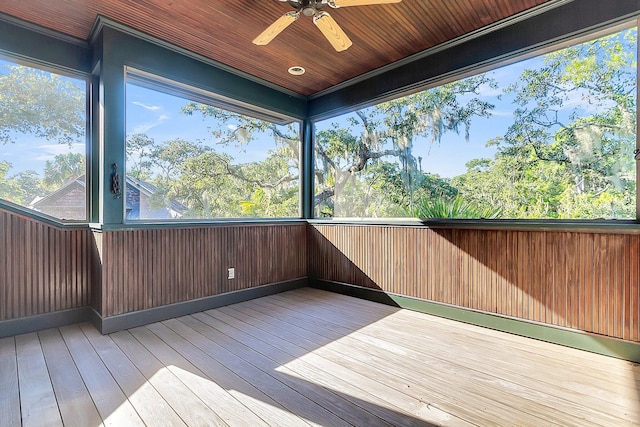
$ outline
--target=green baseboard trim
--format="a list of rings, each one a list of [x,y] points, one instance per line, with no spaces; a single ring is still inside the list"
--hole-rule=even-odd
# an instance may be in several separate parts
[[[311,279],[308,284],[312,287],[411,310],[518,335],[625,360],[640,364],[640,344],[577,330],[571,330],[544,324],[535,323],[451,305],[405,296],[338,282],[315,279]]]
[[[92,319],[95,326],[102,334],[107,334],[152,323],[166,320],[228,305],[308,286],[307,277],[275,283],[193,300],[132,312],[106,317],[102,317],[96,312]]]
[[[0,338],[28,333],[46,329],[64,326],[77,323],[89,321],[92,319],[92,307],[83,307],[53,312],[13,319],[0,321]]]

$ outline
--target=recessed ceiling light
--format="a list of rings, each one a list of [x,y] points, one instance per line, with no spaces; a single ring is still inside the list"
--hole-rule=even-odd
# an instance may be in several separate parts
[[[293,75],[297,76],[302,75],[304,74],[306,70],[303,67],[299,66],[293,66],[288,69],[288,72]]]

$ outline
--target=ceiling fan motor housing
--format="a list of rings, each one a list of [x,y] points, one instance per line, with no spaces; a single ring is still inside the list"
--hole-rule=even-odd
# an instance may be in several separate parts
[[[328,3],[326,0],[287,0],[287,3],[294,8],[299,12],[306,16],[313,16]]]

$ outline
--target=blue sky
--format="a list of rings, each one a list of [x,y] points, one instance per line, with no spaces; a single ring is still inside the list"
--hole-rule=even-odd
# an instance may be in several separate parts
[[[451,177],[465,172],[465,163],[472,159],[482,157],[493,157],[496,148],[485,148],[486,141],[502,133],[512,121],[512,114],[507,103],[498,101],[496,97],[503,92],[486,87],[482,91],[482,99],[496,104],[493,117],[475,119],[471,127],[471,139],[466,143],[464,135],[446,134],[441,143],[431,144],[423,139],[418,141],[415,147],[416,156],[423,156],[423,170],[438,174],[444,177]],[[159,142],[180,138],[191,141],[205,140],[215,145],[206,123],[199,115],[188,116],[179,112],[188,100],[135,85],[129,84],[127,88],[127,134],[145,133]],[[216,150],[224,151],[241,161],[258,161],[265,158],[267,150],[274,147],[274,142],[269,136],[242,147],[242,153],[235,147],[214,146]],[[333,123],[346,124],[347,115],[316,123],[318,130],[328,127]],[[514,74],[514,70],[495,70],[496,77],[504,81],[504,77]],[[511,65],[520,68],[518,64]]]
[[[481,100],[495,105],[489,118],[481,117],[474,117],[471,122],[469,140],[465,141],[464,128],[459,133],[449,132],[443,135],[440,142],[433,142],[425,138],[417,138],[414,142],[413,151],[414,157],[422,157],[422,168],[424,172],[435,173],[442,177],[451,178],[466,172],[466,163],[472,159],[486,158],[493,159],[497,151],[495,146],[489,147],[485,146],[489,140],[505,135],[508,128],[514,121],[514,94],[504,94],[504,89],[517,80],[525,69],[535,69],[541,67],[543,63],[543,56],[537,56],[497,68],[486,73],[488,77],[499,82],[499,88],[481,87],[478,96]],[[570,114],[586,115],[595,113],[613,105],[612,103],[587,102],[584,98],[586,91],[571,91],[563,102],[562,107],[558,113],[561,121],[567,121]],[[355,117],[354,112],[340,117],[326,120],[316,124],[316,129],[321,130],[331,128],[333,123],[345,124],[348,117]],[[465,97],[458,98],[464,102]]]
[[[127,115],[126,134],[145,133],[159,142],[167,141],[178,138],[190,141],[200,140],[214,145],[217,150],[225,151],[239,161],[258,161],[264,158],[268,150],[275,146],[271,138],[265,137],[241,148],[233,147],[216,146],[206,122],[198,115],[188,116],[180,112],[188,100],[128,83],[126,101]],[[492,120],[476,119],[472,124],[470,142],[465,142],[464,137],[451,134],[446,135],[439,144],[430,144],[426,141],[417,141],[415,154],[423,157],[423,169],[449,177],[465,172],[464,164],[471,159],[481,157],[492,157],[495,150],[486,148],[484,143],[504,129],[510,122],[509,106],[505,103],[496,103],[496,97],[499,93],[489,88],[484,88],[483,99],[497,104]],[[84,154],[86,150],[84,144],[59,144],[54,141],[48,141],[29,135],[19,135],[19,143],[0,145],[0,160],[7,160],[13,165],[11,174],[30,169],[41,172],[47,160],[53,160],[55,155],[72,152]],[[332,122],[344,123],[344,116],[316,124],[319,129]],[[511,71],[494,70],[498,78],[502,78],[501,74],[513,76],[516,65],[511,65]],[[0,66],[10,63],[0,60]]]
[[[178,138],[189,141],[200,141],[232,156],[236,162],[249,162],[263,160],[267,155],[267,151],[275,147],[273,139],[265,135],[257,140],[241,147],[216,144],[216,140],[211,134],[212,119],[204,120],[199,113],[189,116],[180,111],[189,100],[179,97],[159,92],[132,84],[127,84],[127,123],[126,130],[127,136],[142,132],[154,139],[156,143],[168,141]],[[233,124],[226,124],[227,129],[234,130]]]
[[[62,144],[33,137],[20,136],[18,142],[0,145],[0,161],[7,161],[12,164],[10,175],[26,170],[34,170],[39,173],[43,171],[47,160],[53,160],[56,155],[68,153],[72,152],[84,154],[86,150],[85,144]]]
[[[433,143],[425,138],[417,138],[414,142],[413,152],[415,157],[422,156],[422,167],[423,171],[450,178],[462,174],[466,171],[465,164],[472,159],[485,158],[493,158],[496,151],[495,147],[486,147],[486,142],[495,137],[503,135],[513,120],[513,114],[510,99],[506,97],[501,89],[495,89],[487,86],[480,89],[480,99],[495,105],[490,118],[477,117],[472,120],[469,141],[465,140],[463,128],[459,135],[452,132],[445,133],[440,142]],[[517,77],[525,67],[537,65],[542,61],[538,58],[509,65],[489,72],[489,76],[502,83],[505,87]],[[331,128],[332,123],[346,123],[346,118],[356,116],[352,113],[347,115],[323,121],[316,124],[316,129],[321,130]]]
[[[178,138],[190,141],[202,140],[214,145],[215,149],[225,151],[237,160],[248,161],[261,161],[266,155],[266,151],[274,147],[274,141],[268,136],[243,147],[241,153],[234,147],[216,146],[210,134],[207,124],[200,115],[188,116],[179,112],[188,100],[179,97],[157,92],[140,86],[129,84],[127,88],[127,134],[145,133],[157,142],[167,141]],[[423,170],[449,177],[464,173],[465,169],[464,164],[469,160],[480,157],[493,157],[496,148],[485,148],[485,142],[496,136],[511,123],[511,112],[508,112],[508,106],[504,105],[504,111],[496,109],[491,120],[479,118],[472,123],[470,141],[466,142],[463,135],[447,134],[443,137],[441,143],[431,144],[423,139],[417,142],[415,150],[416,156],[422,156]],[[347,115],[316,123],[317,128],[322,129],[334,123],[345,124]],[[483,99],[493,103],[500,92],[490,88],[484,88]],[[453,157],[450,153],[457,153]]]
[[[511,100],[500,91],[486,86],[480,92],[481,99],[495,105],[491,118],[474,118],[471,125],[469,142],[465,141],[463,134],[446,133],[440,143],[431,143],[423,138],[414,142],[414,155],[422,157],[422,170],[446,177],[452,177],[465,172],[465,164],[470,160],[484,157],[493,159],[495,147],[486,147],[486,142],[494,137],[503,135],[513,119]],[[199,140],[215,144],[206,122],[198,115],[188,116],[179,112],[187,101],[181,98],[158,92],[129,83],[127,87],[127,116],[126,131],[128,135],[136,133],[145,133],[159,142],[167,141],[178,138],[190,141]],[[27,135],[21,135],[19,143],[0,145],[0,161],[5,160],[13,164],[12,174],[28,169],[43,171],[46,160],[52,160],[56,154],[72,152],[85,153],[85,148],[83,144],[66,145],[40,139]],[[266,136],[240,148],[229,146],[214,145],[216,150],[224,151],[233,156],[237,162],[258,161],[265,158],[268,150],[274,147],[273,139]],[[490,76],[501,83],[504,88],[516,79],[524,69],[538,66],[542,59],[538,57],[508,65],[490,72]],[[335,122],[344,125],[347,115],[316,123],[317,129],[323,129]],[[580,93],[575,93],[576,100],[568,100],[565,105],[567,111],[579,104],[584,105],[584,100],[580,100]],[[0,61],[0,67],[8,62]]]
[[[226,147],[215,144],[206,121],[199,115],[189,116],[181,113],[181,109],[188,101],[182,98],[159,92],[136,85],[127,84],[127,116],[126,131],[128,136],[137,133],[145,133],[157,142],[161,142],[179,138],[190,141],[200,140],[212,145],[218,150],[228,152],[238,161],[258,161],[266,157],[266,151],[274,147],[274,141],[268,136],[241,148],[242,152],[236,147]],[[417,140],[414,147],[414,154],[423,158],[422,162],[423,170],[445,177],[452,177],[466,172],[465,163],[470,160],[484,157],[493,158],[495,147],[486,147],[486,142],[490,139],[503,134],[512,122],[510,100],[497,98],[503,91],[486,87],[481,89],[481,99],[496,105],[491,118],[475,118],[472,122],[469,142],[465,141],[463,134],[446,133],[440,143],[432,143],[423,138]],[[0,146],[0,160],[6,160],[13,164],[12,174],[28,169],[43,171],[46,160],[53,160],[55,155],[71,152],[85,153],[84,144],[60,144],[26,135],[21,135],[19,143]],[[532,59],[489,72],[494,79],[506,84],[512,81],[523,69],[539,59]],[[346,124],[347,115],[316,123],[317,129],[324,129],[333,123]]]

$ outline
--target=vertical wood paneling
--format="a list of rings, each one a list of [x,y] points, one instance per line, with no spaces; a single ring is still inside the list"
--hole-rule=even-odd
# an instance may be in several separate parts
[[[105,317],[195,299],[277,282],[302,278],[307,274],[306,223],[290,225],[248,225],[170,229],[156,229],[96,232],[102,242],[102,258],[104,267],[101,274],[101,291],[104,296],[99,312]],[[230,266],[236,268],[236,278],[232,280],[227,279],[227,270]]]
[[[638,260],[640,259],[640,240],[630,237],[630,242],[631,250],[629,251],[631,267],[630,270],[630,279],[631,295],[630,299],[632,323],[632,327],[631,334],[629,338],[634,341],[640,341],[640,286],[634,286],[633,283],[640,283],[640,268]]]
[[[92,245],[88,228],[66,229],[57,228],[32,219],[25,218],[0,209],[0,321],[91,305],[91,267],[88,256],[83,255],[92,253]]]
[[[488,230],[433,229],[421,227],[387,226],[313,225],[309,227],[309,277],[380,289],[385,291],[538,322],[586,331],[632,341],[640,341],[640,235],[606,233]]]
[[[91,264],[92,280],[91,306],[98,312],[102,312],[102,307],[103,296],[101,282],[104,269],[103,261],[102,240],[102,234],[100,233],[92,232],[90,236],[90,250],[87,254],[87,261]]]

